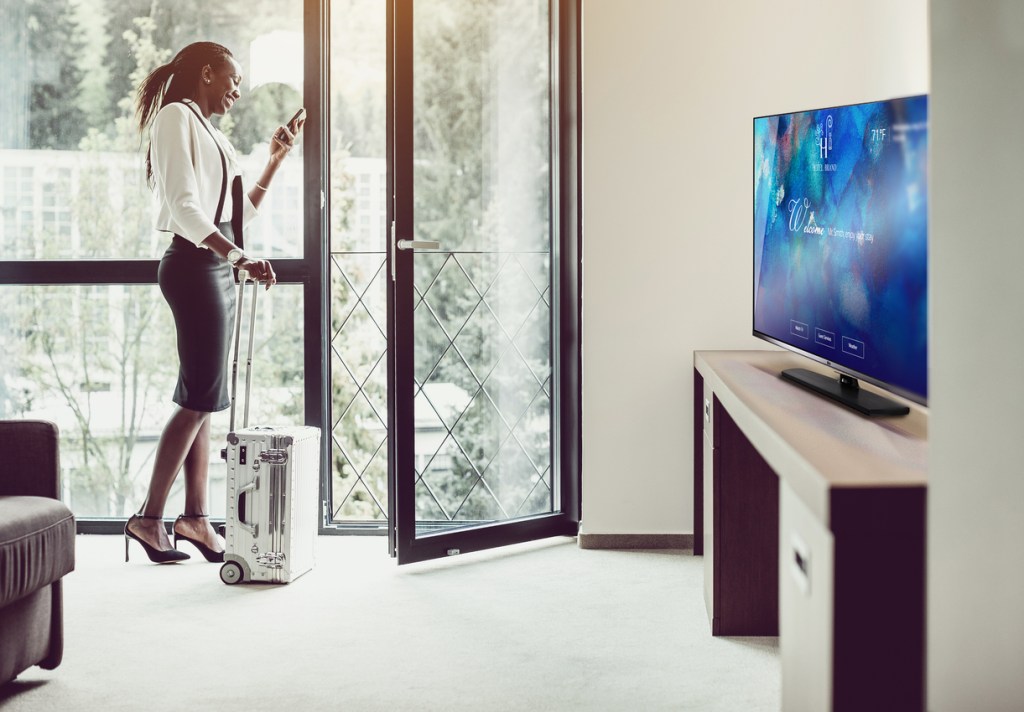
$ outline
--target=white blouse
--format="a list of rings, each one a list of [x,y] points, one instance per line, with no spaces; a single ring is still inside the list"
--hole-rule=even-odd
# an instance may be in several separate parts
[[[227,158],[227,189],[220,222],[229,222],[232,214],[231,181],[240,171],[235,151],[229,140],[203,116],[194,102],[191,108],[180,102],[172,102],[160,109],[154,120],[151,131],[151,162],[157,197],[159,204],[156,225],[158,230],[175,233],[204,248],[200,243],[218,229],[213,222],[220,197],[224,173],[218,144]],[[243,225],[249,223],[257,214],[257,209],[243,190]]]

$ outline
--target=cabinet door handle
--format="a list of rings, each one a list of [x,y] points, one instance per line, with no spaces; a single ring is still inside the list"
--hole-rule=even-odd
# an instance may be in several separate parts
[[[811,577],[810,573],[811,561],[810,551],[806,544],[797,533],[793,532],[790,537],[791,553],[789,570],[798,588],[804,596],[810,596],[811,590]]]
[[[801,571],[806,576],[808,565],[805,559],[801,555],[799,551],[794,550],[795,560],[795,564]]]

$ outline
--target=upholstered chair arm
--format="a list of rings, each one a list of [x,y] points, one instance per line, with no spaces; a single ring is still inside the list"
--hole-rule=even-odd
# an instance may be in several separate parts
[[[57,426],[53,422],[28,420],[0,420],[0,496],[40,496],[61,499],[59,451],[59,434]]]

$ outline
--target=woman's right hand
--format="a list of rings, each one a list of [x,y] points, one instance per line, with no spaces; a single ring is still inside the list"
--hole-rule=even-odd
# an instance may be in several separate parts
[[[248,274],[250,278],[256,281],[265,283],[266,289],[268,289],[276,283],[276,275],[269,260],[246,257],[236,262],[236,267],[240,270],[245,270]]]

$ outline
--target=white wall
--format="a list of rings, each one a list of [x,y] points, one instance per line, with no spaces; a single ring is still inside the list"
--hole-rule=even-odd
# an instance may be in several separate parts
[[[583,533],[692,533],[692,350],[769,347],[750,336],[751,266],[752,117],[759,115],[928,92],[928,33],[926,0],[823,0],[700,2],[694,0],[583,0],[584,163],[583,470]]]
[[[928,535],[928,707],[931,712],[1024,710],[1024,365],[1024,130],[1024,4],[1018,0],[932,0],[931,188],[930,271],[931,315],[930,445]]]

